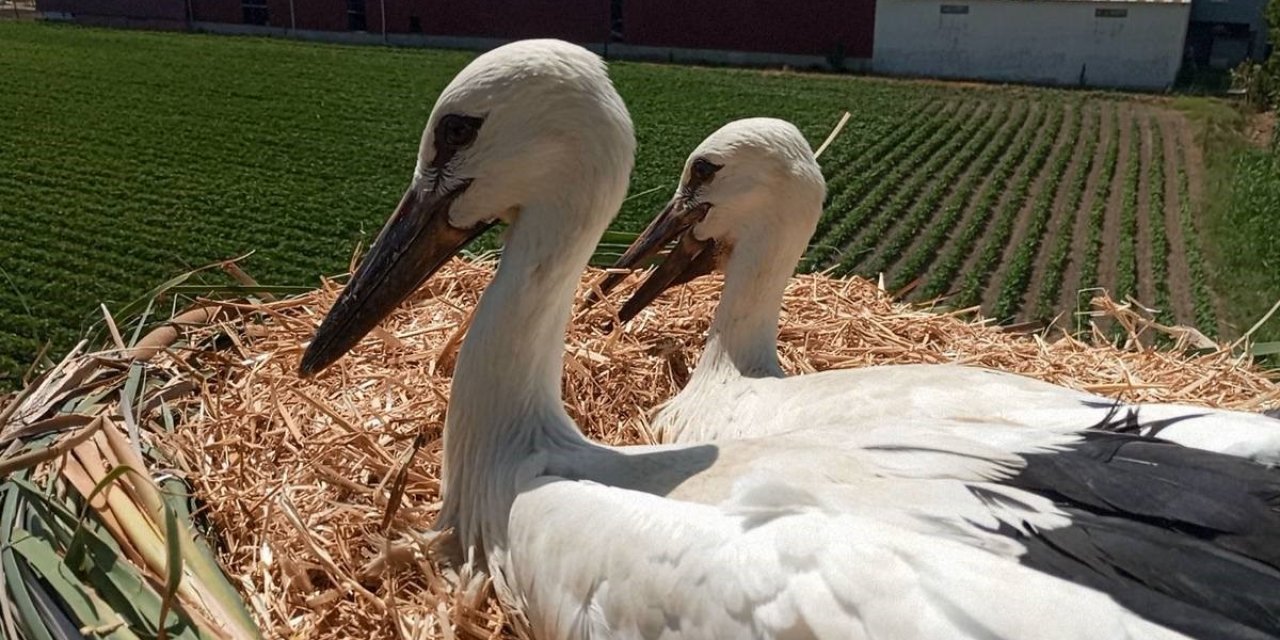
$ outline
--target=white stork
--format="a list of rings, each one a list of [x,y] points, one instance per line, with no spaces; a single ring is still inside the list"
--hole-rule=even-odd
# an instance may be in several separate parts
[[[1117,405],[1113,400],[1010,373],[957,365],[889,365],[785,377],[776,353],[779,316],[785,286],[805,250],[822,212],[826,181],[801,131],[790,123],[769,117],[733,121],[712,134],[689,155],[676,195],[614,266],[632,269],[673,239],[679,244],[620,310],[620,319],[628,321],[665,289],[717,269],[725,273],[725,288],[707,337],[706,349],[687,386],[656,414],[652,424],[659,442],[700,442],[712,439],[763,436],[821,422],[841,422],[851,429],[874,427],[894,418],[940,418],[1069,430],[1102,423],[1189,446],[1236,455],[1271,464],[1280,463],[1280,421],[1263,415],[1166,404]],[[612,273],[600,285],[607,292],[624,277]]]
[[[301,358],[300,374],[313,375],[343,354],[468,241],[498,221],[508,224],[505,249],[493,281],[483,293],[456,364],[444,434],[443,507],[438,527],[453,527],[462,544],[484,559],[503,600],[538,638],[1184,638],[1262,638],[1279,629],[1280,573],[1276,569],[1280,518],[1272,509],[1280,484],[1261,467],[1240,460],[1117,434],[1061,436],[1055,447],[1019,455],[965,437],[962,425],[936,429],[934,421],[885,420],[884,428],[853,433],[816,429],[776,437],[691,445],[609,448],[586,440],[561,405],[563,339],[577,283],[595,245],[622,203],[636,147],[631,121],[598,56],[564,42],[540,40],[513,43],[477,57],[442,91],[429,118],[410,187]]]

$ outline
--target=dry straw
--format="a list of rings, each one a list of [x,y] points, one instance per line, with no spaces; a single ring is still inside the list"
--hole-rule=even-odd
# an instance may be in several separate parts
[[[429,532],[439,506],[441,432],[452,367],[470,312],[493,273],[492,263],[454,260],[350,354],[314,380],[300,380],[295,374],[300,352],[339,291],[332,283],[303,296],[270,302],[206,303],[197,323],[147,343],[147,375],[163,388],[195,389],[167,399],[181,418],[172,428],[142,429],[141,437],[162,451],[170,469],[194,485],[223,566],[267,636],[286,638],[407,638],[504,637],[511,634],[482,577],[461,569],[447,537]],[[1243,357],[1221,349],[1192,354],[1143,346],[1143,332],[1161,331],[1138,306],[1097,300],[1097,311],[1136,336],[1125,347],[1092,346],[1068,337],[1051,342],[1037,335],[1016,335],[958,313],[942,314],[893,302],[871,282],[814,275],[794,278],[786,294],[780,339],[781,362],[791,373],[895,363],[963,363],[1019,373],[1128,400],[1157,400],[1254,410],[1280,405],[1280,387]],[[646,412],[679,390],[696,358],[720,290],[719,279],[707,278],[670,292],[621,331],[606,331],[616,307],[611,301],[576,315],[567,339],[564,393],[569,412],[591,437],[616,445],[647,442]],[[624,299],[636,282],[634,278],[612,300]],[[1194,335],[1173,330],[1183,347]]]

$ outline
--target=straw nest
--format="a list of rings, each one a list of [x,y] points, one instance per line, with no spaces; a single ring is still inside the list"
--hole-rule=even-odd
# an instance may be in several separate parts
[[[200,322],[180,327],[180,347],[145,353],[150,377],[187,382],[194,392],[168,401],[183,403],[176,426],[142,433],[194,487],[224,569],[267,636],[296,638],[501,637],[512,633],[482,578],[449,561],[449,541],[428,531],[438,508],[442,426],[453,362],[470,312],[493,272],[491,262],[454,260],[352,352],[315,380],[300,380],[295,373],[301,351],[339,291],[331,281],[312,293],[278,301],[203,303]],[[1156,326],[1140,308],[1097,299],[1095,313],[1124,328],[1131,338],[1123,347],[1093,346],[1074,339],[1012,334],[962,313],[940,314],[894,302],[872,283],[813,275],[794,278],[785,297],[779,348],[784,367],[792,373],[896,363],[963,363],[1025,374],[1059,384],[1135,401],[1169,401],[1256,411],[1280,405],[1280,385],[1228,348],[1186,350],[1198,333]],[[577,314],[567,337],[564,397],[570,412],[590,436],[615,445],[648,442],[646,412],[679,390],[696,359],[721,286],[716,278],[705,278],[667,294],[622,331],[606,331],[615,308],[610,302]],[[1174,349],[1142,347],[1144,334],[1161,331],[1173,337]],[[612,298],[625,299],[635,278]]]

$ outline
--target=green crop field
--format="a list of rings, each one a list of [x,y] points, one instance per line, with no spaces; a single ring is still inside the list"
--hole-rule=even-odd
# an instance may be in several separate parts
[[[313,286],[320,275],[345,272],[355,246],[370,239],[396,202],[412,171],[420,131],[437,93],[474,53],[327,45],[266,39],[101,30],[37,24],[0,23],[0,284],[0,386],[11,385],[46,343],[56,354],[102,317],[99,302],[117,310],[177,272],[252,252],[242,266],[264,283]],[[1100,284],[1164,306],[1167,319],[1219,328],[1222,317],[1207,277],[1196,216],[1203,199],[1201,151],[1178,111],[1116,95],[1019,88],[993,89],[777,72],[618,63],[612,65],[613,76],[633,115],[640,144],[632,193],[616,228],[637,231],[668,197],[686,153],[708,133],[733,118],[767,115],[793,120],[816,146],[846,109],[854,117],[822,161],[830,183],[829,205],[804,266],[867,275],[883,273],[894,288],[924,276],[913,297],[951,294],[953,304],[980,304],[1002,320],[1048,317],[1077,306],[1077,289]]]

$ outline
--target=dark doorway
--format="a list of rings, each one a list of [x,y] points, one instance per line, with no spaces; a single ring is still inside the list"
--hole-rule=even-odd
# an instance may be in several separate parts
[[[242,0],[242,18],[244,24],[257,25],[267,25],[269,21],[269,13],[266,0]]]
[[[347,0],[347,5],[348,31],[367,31],[366,8],[365,0]]]

